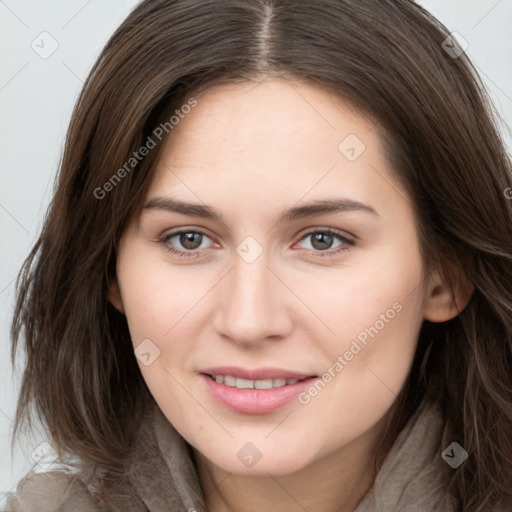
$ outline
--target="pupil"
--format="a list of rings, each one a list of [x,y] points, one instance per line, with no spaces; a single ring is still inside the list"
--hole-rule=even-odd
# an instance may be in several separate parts
[[[182,233],[180,237],[180,242],[182,246],[188,249],[195,249],[200,246],[201,242],[201,237],[203,236],[199,233],[194,233],[190,232],[188,233]],[[198,244],[197,240],[199,240]]]
[[[327,249],[331,246],[333,237],[332,235],[324,233],[316,233],[313,237],[312,245],[317,249]]]

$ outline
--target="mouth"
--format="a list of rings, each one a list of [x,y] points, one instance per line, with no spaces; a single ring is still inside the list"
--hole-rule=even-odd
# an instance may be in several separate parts
[[[275,369],[249,370],[232,367],[222,367],[202,370],[200,375],[210,396],[223,406],[232,411],[247,414],[263,414],[272,412],[286,405],[309,386],[319,377],[315,375],[285,370]]]

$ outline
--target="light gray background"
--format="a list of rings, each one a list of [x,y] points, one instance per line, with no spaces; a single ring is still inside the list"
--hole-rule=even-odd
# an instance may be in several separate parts
[[[11,459],[10,438],[19,384],[20,369],[11,370],[9,329],[14,297],[14,279],[41,226],[43,215],[49,201],[65,135],[74,102],[86,76],[107,39],[137,2],[133,0],[53,0],[42,2],[34,0],[0,0],[0,139],[2,143],[0,155],[0,229],[1,251],[0,282],[0,372],[2,384],[0,388],[0,509],[3,494],[14,488],[19,480],[35,463],[31,454],[41,442],[48,440],[42,431],[23,441]],[[507,147],[511,146],[512,103],[512,0],[425,0],[420,2],[453,31],[459,32],[469,44],[467,52],[480,71],[498,111],[506,123],[502,127]],[[48,58],[42,58],[32,47],[32,43],[41,52],[48,51],[53,43],[59,47]],[[40,36],[47,31],[51,36]]]

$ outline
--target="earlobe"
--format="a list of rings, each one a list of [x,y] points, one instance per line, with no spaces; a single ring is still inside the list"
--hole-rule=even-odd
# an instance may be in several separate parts
[[[429,289],[424,308],[424,318],[429,321],[436,323],[448,321],[456,317],[466,307],[470,300],[474,290],[473,284],[464,277],[459,276],[453,288],[453,294],[450,289],[444,278],[443,280],[437,272],[433,278]]]
[[[118,283],[116,278],[108,281],[108,289],[107,298],[111,303],[120,313],[124,314],[124,308]]]

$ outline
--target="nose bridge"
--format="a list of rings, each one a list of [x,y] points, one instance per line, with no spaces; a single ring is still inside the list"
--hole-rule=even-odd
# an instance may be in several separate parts
[[[269,336],[276,336],[285,334],[290,325],[289,319],[286,318],[285,298],[279,288],[275,277],[268,267],[268,260],[266,252],[263,253],[253,261],[245,259],[237,253],[234,258],[232,271],[226,276],[221,304],[217,313],[217,330],[238,343],[250,343],[260,341]]]

